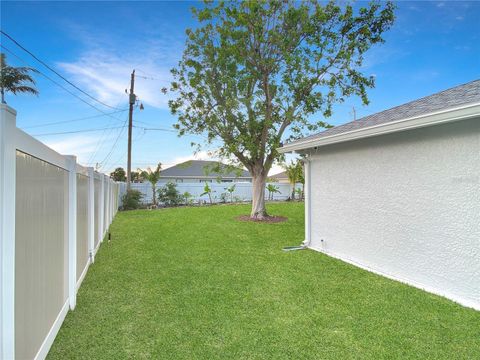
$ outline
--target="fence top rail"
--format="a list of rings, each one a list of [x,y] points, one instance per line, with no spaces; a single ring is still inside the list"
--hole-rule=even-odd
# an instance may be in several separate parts
[[[41,160],[68,171],[70,167],[70,160],[69,156],[63,155],[54,150],[22,130],[16,127],[15,127],[13,136],[16,150],[24,153]],[[89,168],[80,164],[76,163],[76,172],[89,177]],[[95,172],[95,177],[101,179],[102,179],[102,175],[107,180],[108,175]],[[7,106],[7,110],[13,113],[16,112]]]
[[[77,163],[76,166],[76,170],[77,174],[86,175],[84,176],[89,176],[89,174],[88,167],[85,167]]]
[[[57,152],[31,136],[20,129],[16,128],[14,136],[15,136],[15,146],[17,150],[25,153],[46,162],[50,163],[63,169],[68,170],[68,166],[69,162],[68,158],[62,155]]]

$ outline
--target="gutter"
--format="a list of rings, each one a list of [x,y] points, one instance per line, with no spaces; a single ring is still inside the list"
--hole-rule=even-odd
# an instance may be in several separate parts
[[[350,131],[338,134],[296,142],[286,145],[277,150],[281,153],[286,153],[294,151],[302,150],[314,147],[318,147],[355,140],[392,133],[414,129],[430,126],[449,123],[457,121],[480,117],[480,103],[475,103],[423,115],[408,118],[390,122]]]

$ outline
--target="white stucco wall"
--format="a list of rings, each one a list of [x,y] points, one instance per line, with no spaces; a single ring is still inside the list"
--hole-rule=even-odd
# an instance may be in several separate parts
[[[463,304],[480,310],[480,118],[446,125],[435,126],[320,148],[312,156],[312,186],[311,247],[373,271],[444,296]]]

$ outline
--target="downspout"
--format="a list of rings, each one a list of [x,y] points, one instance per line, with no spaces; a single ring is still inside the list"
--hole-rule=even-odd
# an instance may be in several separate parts
[[[305,180],[305,187],[304,191],[305,203],[305,239],[302,244],[305,247],[309,247],[311,243],[311,159],[308,154],[304,161],[304,166],[305,172],[304,176]]]
[[[307,157],[303,159],[305,172],[304,177],[305,183],[304,187],[305,207],[305,238],[300,246],[294,246],[284,247],[283,250],[286,251],[302,250],[306,249],[310,246],[311,240],[311,162],[310,157],[308,154]]]

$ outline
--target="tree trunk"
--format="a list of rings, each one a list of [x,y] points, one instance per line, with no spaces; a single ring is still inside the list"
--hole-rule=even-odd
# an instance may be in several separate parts
[[[262,174],[252,174],[253,179],[252,180],[252,208],[250,218],[261,220],[268,216],[265,206],[265,194],[266,176]]]
[[[156,185],[154,184],[152,184],[153,200],[153,205],[157,206],[155,205],[157,205],[156,202]]]

